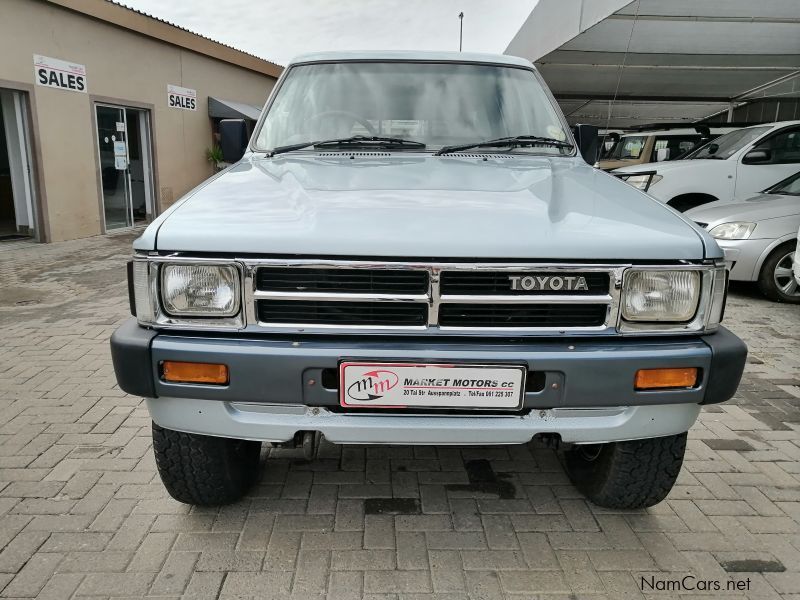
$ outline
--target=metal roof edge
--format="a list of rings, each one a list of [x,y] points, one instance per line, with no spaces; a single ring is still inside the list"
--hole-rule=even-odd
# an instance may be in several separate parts
[[[132,8],[114,0],[43,0],[48,3],[140,34],[154,39],[252,71],[276,78],[281,74],[284,67],[196,33],[167,21]]]

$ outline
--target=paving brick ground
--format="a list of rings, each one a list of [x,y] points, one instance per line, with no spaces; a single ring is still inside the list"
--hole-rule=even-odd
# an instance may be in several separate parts
[[[239,504],[219,509],[194,509],[169,499],[155,474],[147,411],[139,398],[127,396],[116,387],[109,358],[108,337],[128,311],[123,267],[132,237],[117,235],[54,245],[0,245],[0,598],[101,598],[113,597],[402,599],[585,598],[665,598],[680,595],[663,589],[682,579],[698,588],[685,597],[711,597],[800,598],[800,307],[769,303],[748,286],[736,286],[730,297],[726,323],[749,343],[752,352],[744,381],[734,401],[705,410],[692,433],[679,482],[667,501],[647,511],[614,512],[592,506],[570,485],[556,453],[539,446],[468,448],[323,446],[319,461],[306,464],[295,451],[270,451],[259,486]],[[502,493],[475,490],[469,474],[484,459],[505,483]],[[730,591],[737,583],[748,592]]]

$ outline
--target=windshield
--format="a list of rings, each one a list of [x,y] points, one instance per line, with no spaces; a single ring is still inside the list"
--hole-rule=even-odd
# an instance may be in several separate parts
[[[743,129],[737,130],[721,136],[706,144],[685,158],[698,159],[727,159],[767,131],[770,127],[751,127]]]
[[[647,138],[644,136],[625,136],[620,139],[605,159],[612,160],[618,160],[635,159],[639,158]]]
[[[343,62],[292,66],[275,97],[256,138],[255,147],[263,151],[294,144],[362,135],[400,138],[425,143],[427,151],[435,151],[443,146],[477,142],[509,136],[531,135],[564,140],[568,139],[559,115],[534,72],[527,69],[489,65],[450,63]],[[549,146],[513,148],[519,153],[571,154],[571,149]]]
[[[798,173],[769,190],[769,193],[773,194],[794,195],[800,195],[800,171]]]

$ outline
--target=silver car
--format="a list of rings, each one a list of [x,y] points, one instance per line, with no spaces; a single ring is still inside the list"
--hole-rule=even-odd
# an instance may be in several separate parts
[[[689,211],[685,214],[708,231],[718,242],[731,266],[730,279],[741,281],[756,281],[762,293],[772,300],[800,304],[800,285],[793,275],[792,270],[800,223],[800,171],[754,197],[735,203],[713,202]]]

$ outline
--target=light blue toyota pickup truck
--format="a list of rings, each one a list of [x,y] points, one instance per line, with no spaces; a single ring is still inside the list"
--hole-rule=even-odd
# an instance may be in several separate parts
[[[120,389],[145,398],[153,423],[153,442],[158,470],[170,495],[183,502],[207,506],[238,500],[258,476],[261,444],[301,447],[311,459],[322,436],[335,444],[520,445],[537,436],[564,449],[566,469],[577,487],[598,505],[617,508],[649,507],[667,496],[681,468],[687,435],[702,406],[731,399],[744,369],[746,345],[722,326],[727,280],[722,252],[712,238],[670,208],[585,162],[580,154],[589,136],[574,135],[532,63],[515,57],[461,53],[378,53],[309,54],[292,61],[279,80],[251,137],[240,120],[220,123],[221,147],[231,166],[172,205],[136,240],[128,277],[133,317],[115,332],[110,343]]]

